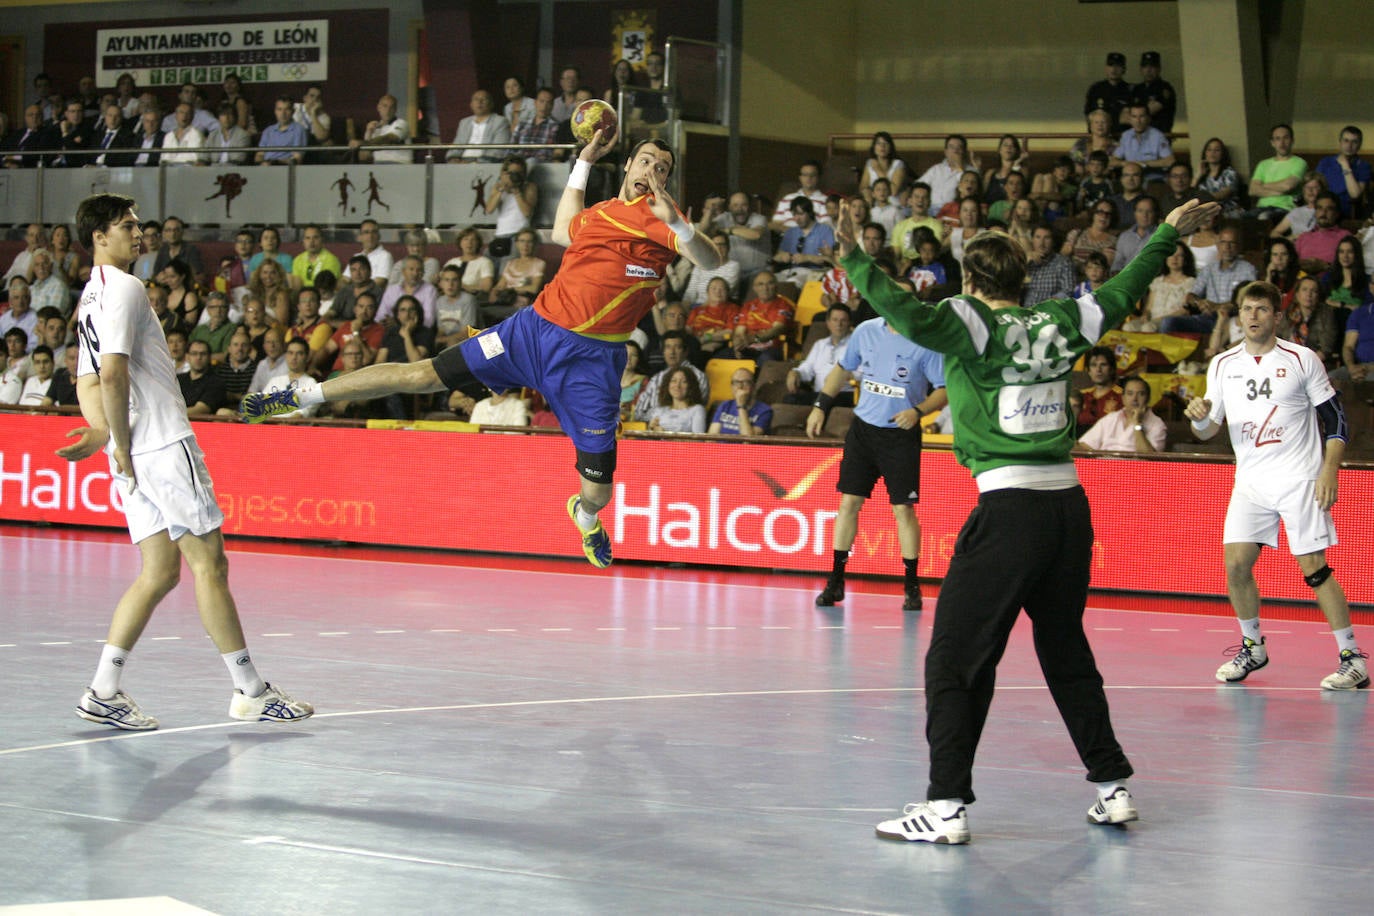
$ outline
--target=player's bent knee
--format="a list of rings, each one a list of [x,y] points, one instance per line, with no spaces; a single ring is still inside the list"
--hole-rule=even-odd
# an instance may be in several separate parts
[[[1334,573],[1333,569],[1328,565],[1324,565],[1312,573],[1304,575],[1304,582],[1311,588],[1315,590],[1324,584]]]
[[[610,485],[616,466],[616,453],[615,449],[605,452],[589,452],[579,448],[577,452],[577,470],[584,479],[596,484]]]

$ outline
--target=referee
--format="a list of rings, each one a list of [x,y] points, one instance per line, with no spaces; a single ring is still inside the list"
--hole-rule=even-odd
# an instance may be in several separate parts
[[[919,501],[921,437],[920,419],[943,408],[948,401],[944,390],[943,357],[900,335],[880,317],[860,323],[824,381],[807,421],[807,435],[818,437],[837,395],[856,377],[859,381],[859,395],[852,422],[846,436],[837,486],[841,499],[834,525],[832,573],[815,604],[826,608],[844,600],[844,571],[856,536],[859,512],[880,477],[884,480],[896,522],[904,570],[904,610],[921,610],[922,600],[918,578],[920,527],[913,505]]]

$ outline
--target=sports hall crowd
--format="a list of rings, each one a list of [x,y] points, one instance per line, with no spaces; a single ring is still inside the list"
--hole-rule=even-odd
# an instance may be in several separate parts
[[[775,189],[738,189],[678,203],[727,256],[722,266],[706,272],[681,259],[662,280],[654,307],[628,341],[621,414],[628,427],[666,433],[801,435],[809,407],[856,324],[874,316],[835,261],[834,223],[845,200],[861,226],[860,242],[883,269],[928,301],[959,292],[964,244],[984,228],[1000,228],[1021,244],[1027,259],[1026,303],[1090,292],[1127,264],[1170,210],[1193,197],[1222,203],[1217,221],[1184,239],[1122,330],[1139,336],[1140,347],[1101,348],[1088,355],[1074,404],[1085,446],[1131,450],[1193,449],[1178,415],[1183,393],[1151,390],[1144,374],[1196,375],[1212,356],[1241,340],[1234,300],[1247,281],[1267,278],[1285,295],[1280,335],[1314,349],[1352,398],[1374,363],[1374,220],[1370,220],[1370,164],[1360,156],[1362,132],[1351,124],[1331,138],[1302,138],[1320,154],[1298,155],[1291,125],[1270,129],[1271,154],[1244,176],[1230,163],[1226,139],[1190,124],[1190,154],[1174,152],[1175,91],[1162,76],[1160,54],[1146,50],[1135,83],[1126,80],[1126,55],[1114,51],[1083,99],[1084,136],[1049,150],[1009,134],[983,148],[950,134],[940,154],[904,154],[890,133],[878,132],[862,155],[779,165]],[[571,66],[531,95],[517,76],[504,80],[501,95],[479,88],[455,136],[450,161],[501,161],[501,178],[485,193],[486,227],[461,229],[451,241],[430,227],[384,227],[370,218],[350,228],[246,226],[229,239],[171,217],[143,224],[143,253],[134,266],[167,335],[190,414],[233,416],[244,392],[320,381],[377,362],[423,360],[532,302],[558,267],[559,251],[533,223],[539,197],[529,169],[567,153],[524,145],[570,143],[569,117],[580,100],[662,85],[662,56],[652,55],[646,80],[618,61],[602,93]],[[170,109],[126,74],[110,92],[84,77],[69,97],[40,73],[21,126],[0,138],[5,167],[90,167],[354,161],[413,162],[412,131],[389,94],[377,101],[378,116],[339,150],[316,150],[338,137],[318,85],[296,98],[252,99],[232,73],[218,88],[184,84]],[[0,315],[0,403],[37,407],[75,404],[75,306],[91,267],[68,225],[31,225],[6,273]],[[459,390],[432,396],[325,404],[316,415],[353,419],[457,418],[498,426],[557,425],[536,391]],[[1118,411],[1147,436],[1096,435],[1100,423]],[[661,97],[647,92],[636,101],[635,119],[649,123],[665,118]],[[832,410],[826,433],[842,437],[849,413]],[[948,417],[929,417],[927,427],[949,432]]]

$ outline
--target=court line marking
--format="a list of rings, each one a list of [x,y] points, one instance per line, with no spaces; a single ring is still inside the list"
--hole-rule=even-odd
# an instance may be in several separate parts
[[[312,717],[317,720],[375,715],[444,712],[668,700],[837,695],[844,694],[905,694],[924,693],[925,687],[872,687],[868,688],[821,688],[683,693],[562,698],[408,707],[392,707],[316,714]],[[217,729],[243,727],[256,723],[230,720],[220,722],[136,732],[121,732],[116,734],[0,750],[0,757],[30,752],[84,746],[115,741],[144,739]],[[1173,691],[1218,693],[1228,687],[1201,683],[1201,685],[1104,685],[1107,691]],[[1234,688],[1246,693],[1264,692],[1287,693],[1324,693],[1320,687],[1251,687]],[[997,686],[997,692],[1048,692],[1047,685]],[[272,723],[269,728],[281,730],[295,723]]]

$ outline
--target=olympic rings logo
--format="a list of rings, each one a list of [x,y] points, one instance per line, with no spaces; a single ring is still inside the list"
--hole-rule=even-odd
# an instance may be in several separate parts
[[[281,70],[284,77],[291,80],[298,80],[304,78],[308,69],[307,65],[298,63],[296,64],[284,65]]]

